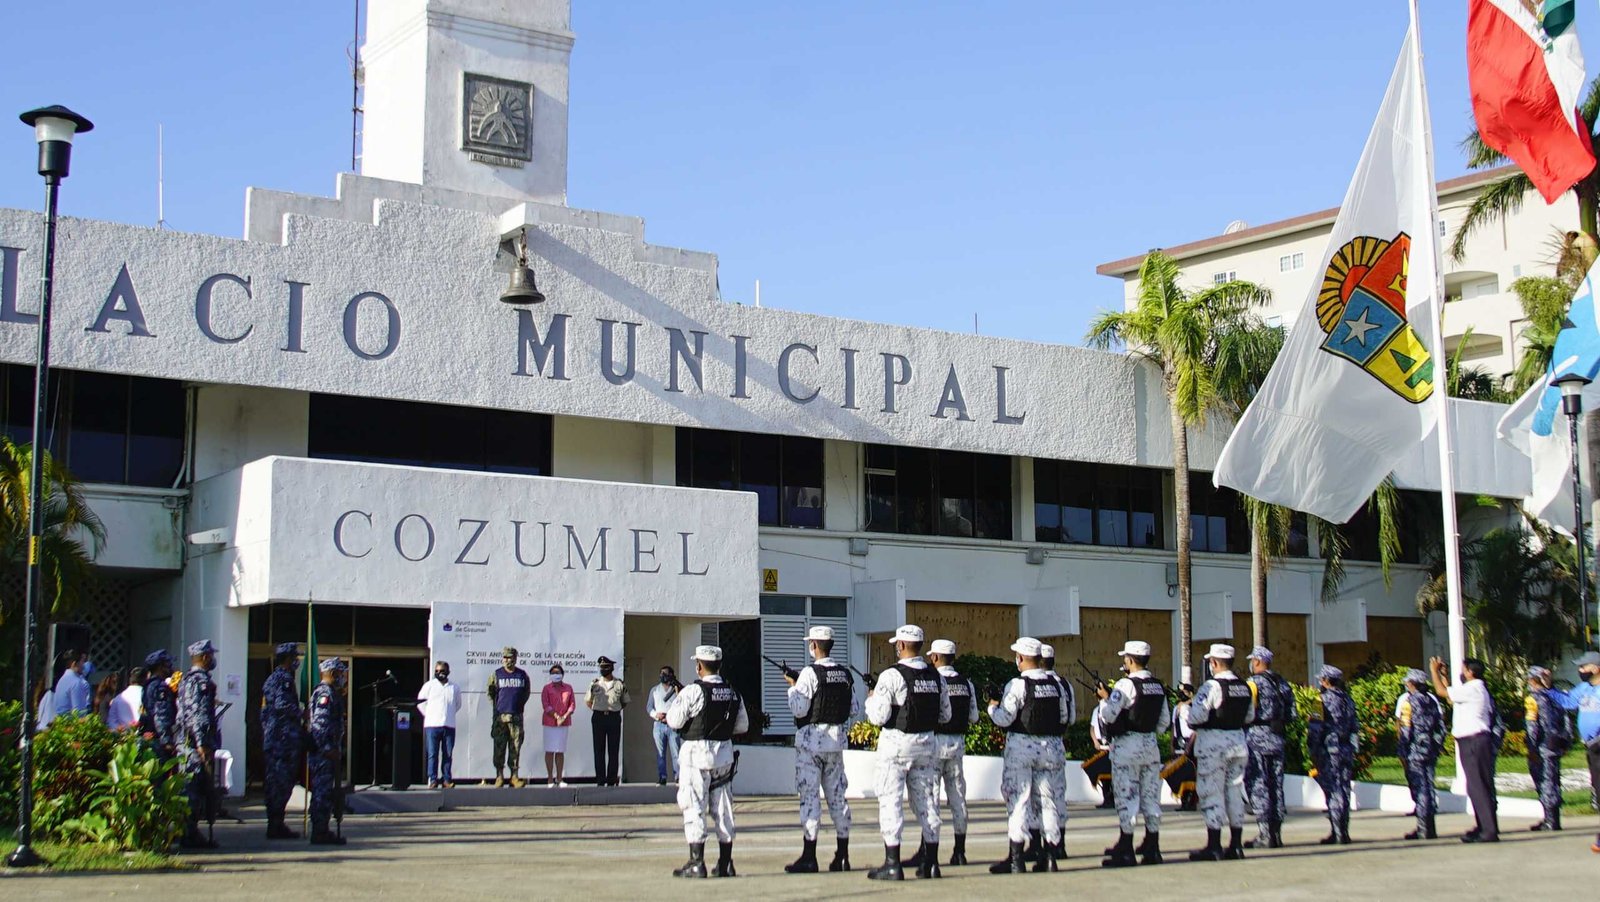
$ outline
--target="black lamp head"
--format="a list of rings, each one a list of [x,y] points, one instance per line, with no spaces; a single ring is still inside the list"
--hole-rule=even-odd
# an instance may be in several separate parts
[[[35,109],[22,113],[19,117],[22,122],[34,128],[39,146],[38,173],[51,179],[58,180],[69,175],[71,146],[75,135],[93,130],[93,123],[85,117],[60,104]]]

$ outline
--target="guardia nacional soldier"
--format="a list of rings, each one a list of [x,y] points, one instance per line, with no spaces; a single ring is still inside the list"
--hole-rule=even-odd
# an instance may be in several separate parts
[[[1168,730],[1171,722],[1164,685],[1149,672],[1148,664],[1152,654],[1151,645],[1142,641],[1127,641],[1121,651],[1125,676],[1109,689],[1102,684],[1097,688],[1101,701],[1093,717],[1111,744],[1110,757],[1120,829],[1118,843],[1108,852],[1102,867],[1121,867],[1160,864],[1161,784],[1162,765],[1157,737]],[[1133,843],[1134,821],[1142,812],[1146,837],[1136,852]]]
[[[938,769],[934,729],[952,718],[951,702],[939,673],[922,658],[924,632],[918,625],[901,625],[890,640],[896,649],[897,663],[881,673],[865,701],[868,721],[882,728],[878,744],[878,763],[875,789],[878,801],[880,830],[885,848],[885,862],[867,873],[870,880],[902,880],[901,839],[903,824],[902,796],[908,795],[913,810],[921,826],[925,855],[915,874],[926,879],[941,876],[937,860],[940,819],[937,802]]]
[[[145,684],[142,704],[143,712],[140,729],[144,740],[160,761],[165,762],[176,755],[178,744],[176,695],[169,682],[173,667],[173,660],[165,648],[147,654],[144,665],[150,674]]]
[[[1040,665],[1046,676],[1054,681],[1059,688],[1066,711],[1066,724],[1074,723],[1077,718],[1075,694],[1070,682],[1058,674],[1055,669],[1056,654],[1053,646],[1047,643],[1041,643]],[[1028,810],[1029,845],[1026,851],[1026,857],[1033,861],[1039,855],[1042,844],[1040,827],[1041,822],[1039,797],[1035,794]],[[1051,847],[1051,854],[1054,860],[1059,861],[1066,858],[1064,842]],[[1063,795],[1058,811],[1064,837],[1068,812]],[[1061,775],[1063,788],[1066,780],[1066,768],[1064,742],[1061,763]]]
[[[694,653],[698,679],[679,692],[668,709],[666,723],[680,734],[679,785],[677,800],[683,814],[685,835],[689,848],[689,860],[672,874],[677,877],[704,878],[708,873],[704,860],[706,814],[711,813],[719,843],[719,858],[711,876],[736,877],[732,856],[735,831],[731,784],[735,762],[732,737],[749,730],[748,716],[740,695],[721,678],[722,649],[716,646],[698,646]]]
[[[295,681],[299,660],[298,643],[286,642],[275,647],[274,669],[264,682],[260,716],[263,737],[265,802],[268,818],[267,839],[292,839],[300,837],[285,824],[285,812],[296,779],[303,742],[304,711],[301,705]]]
[[[329,822],[336,805],[343,805],[338,793],[347,722],[344,689],[347,666],[339,657],[323,659],[319,666],[322,682],[310,693],[308,718],[311,749],[309,753],[310,785],[309,815],[312,828],[310,844],[345,845],[345,838],[329,830]]]
[[[851,822],[843,754],[848,745],[848,722],[859,715],[850,671],[830,658],[835,636],[831,627],[821,626],[809,628],[805,645],[814,662],[793,676],[784,674],[789,684],[787,701],[796,723],[796,780],[803,834],[803,851],[799,859],[784,867],[787,873],[816,873],[819,869],[815,851],[820,829],[821,803],[819,792],[826,798],[836,835],[836,852],[828,868],[830,872],[850,871],[848,848]]]
[[[1252,675],[1248,679],[1254,691],[1256,702],[1256,719],[1246,730],[1247,756],[1246,781],[1252,808],[1256,814],[1258,836],[1244,845],[1248,848],[1282,848],[1281,831],[1287,812],[1284,790],[1285,743],[1286,725],[1297,716],[1293,690],[1288,682],[1271,669],[1274,655],[1269,648],[1257,646],[1248,658]]]
[[[215,841],[200,833],[199,820],[210,815],[215,789],[213,772],[215,752],[219,744],[219,726],[215,708],[216,686],[210,675],[216,664],[216,649],[210,640],[199,640],[188,647],[192,665],[179,684],[176,700],[178,747],[185,759],[184,772],[188,779],[187,788],[190,810],[186,832],[179,842],[182,848],[217,848]]]
[[[1330,835],[1319,842],[1324,845],[1349,844],[1350,790],[1354,767],[1354,758],[1358,742],[1358,725],[1353,701],[1344,687],[1343,672],[1338,668],[1327,664],[1318,673],[1321,692],[1322,718],[1308,723],[1308,748],[1317,768],[1317,781],[1325,794],[1327,815],[1330,822]]]
[[[940,782],[950,805],[954,844],[949,864],[953,866],[966,865],[965,845],[967,826],[967,811],[965,799],[964,755],[967,729],[979,719],[975,688],[971,681],[956,670],[953,665],[957,652],[955,643],[945,638],[931,642],[928,660],[938,670],[951,703],[951,719],[935,727],[936,762],[938,774],[934,789],[934,803],[937,804]],[[921,844],[916,853],[902,865],[921,868],[926,852],[926,844]]]
[[[1396,708],[1398,754],[1404,767],[1410,792],[1415,805],[1416,829],[1404,835],[1406,840],[1437,839],[1435,823],[1437,807],[1437,790],[1434,782],[1438,758],[1442,752],[1445,730],[1443,711],[1438,699],[1428,689],[1430,681],[1420,669],[1410,669],[1404,677],[1406,693],[1401,696]]]
[[[1255,705],[1250,685],[1234,674],[1235,649],[1230,645],[1212,644],[1205,659],[1212,677],[1200,686],[1190,704],[1188,715],[1189,724],[1195,731],[1196,787],[1207,830],[1207,846],[1190,853],[1190,861],[1215,861],[1243,859],[1242,832],[1244,820],[1244,771],[1248,756],[1243,729],[1255,720]],[[1230,843],[1225,851],[1221,845],[1221,832],[1225,822],[1230,830]]]
[[[1062,738],[1068,712],[1057,680],[1051,679],[1042,667],[1039,641],[1030,637],[1021,637],[1011,646],[1019,676],[1009,681],[997,701],[991,700],[987,710],[994,725],[1008,731],[1003,761],[1002,792],[1008,808],[1008,858],[990,867],[991,874],[1022,873],[1026,870],[1025,845],[1029,834],[1027,818],[1032,798],[1038,796],[1043,842],[1035,860],[1034,873],[1057,870],[1054,849],[1060,842],[1062,825],[1060,811],[1065,801],[1065,786],[1059,761],[1065,760]]]

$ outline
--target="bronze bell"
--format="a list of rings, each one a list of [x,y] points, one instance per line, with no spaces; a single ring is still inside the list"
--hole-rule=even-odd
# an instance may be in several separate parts
[[[525,229],[519,237],[517,266],[512,271],[508,288],[499,296],[502,302],[516,305],[537,304],[545,302],[545,297],[537,288],[535,275],[528,263]]]

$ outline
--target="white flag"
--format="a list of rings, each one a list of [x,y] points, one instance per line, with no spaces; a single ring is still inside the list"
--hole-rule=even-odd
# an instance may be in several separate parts
[[[1215,473],[1215,484],[1339,523],[1349,520],[1405,454],[1415,449],[1436,424],[1434,405],[1424,403],[1434,392],[1435,360],[1419,337],[1435,314],[1436,263],[1421,64],[1414,31],[1409,30],[1387,91],[1331,235],[1323,271],[1274,366],[1229,439]]]
[[[1600,272],[1599,263],[1587,275],[1572,300],[1564,326],[1557,337],[1551,364],[1545,375],[1518,400],[1498,424],[1498,435],[1529,456],[1532,462],[1532,491],[1525,501],[1527,511],[1572,536],[1574,519],[1570,425],[1562,411],[1560,389],[1551,382],[1572,372],[1592,381],[1583,392],[1583,410],[1591,410],[1600,399],[1600,384],[1593,381],[1600,376],[1600,328],[1593,289]],[[1583,499],[1586,510],[1590,493],[1585,490]],[[1580,442],[1585,433],[1580,422]]]

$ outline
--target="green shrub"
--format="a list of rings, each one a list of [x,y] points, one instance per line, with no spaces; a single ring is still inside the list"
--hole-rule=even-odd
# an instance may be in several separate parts
[[[20,757],[19,738],[21,727],[22,705],[15,701],[0,701],[0,824],[11,825],[16,823],[20,788]]]
[[[180,835],[189,809],[182,777],[178,775],[179,762],[176,758],[162,762],[130,735],[115,746],[107,770],[90,773],[96,783],[84,814],[60,823],[61,837],[138,851],[165,852]]]
[[[48,728],[37,735],[34,744],[34,761],[35,829],[44,838],[56,836],[64,823],[91,813],[89,803],[97,784],[93,772],[103,772],[109,765],[116,738],[96,715],[65,714],[54,719]]]
[[[980,756],[998,756],[1003,754],[1006,743],[1006,732],[993,724],[986,712],[981,712],[978,721],[970,726],[966,735],[965,749],[966,754]]]
[[[853,750],[864,750],[871,751],[876,749],[881,729],[867,720],[863,719],[851,725],[847,735],[848,747]]]

